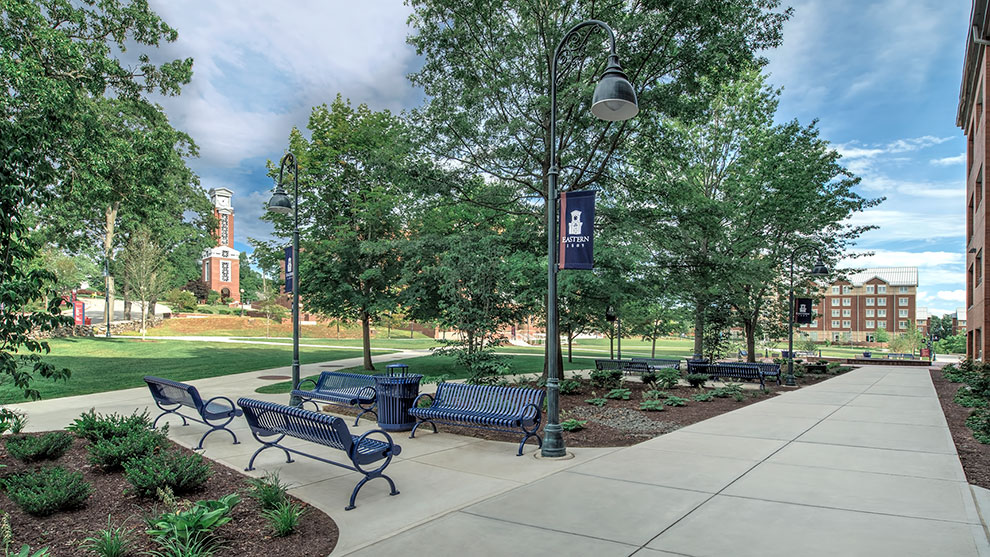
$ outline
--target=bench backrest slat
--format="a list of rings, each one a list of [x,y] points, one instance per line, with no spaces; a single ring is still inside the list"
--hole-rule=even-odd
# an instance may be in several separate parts
[[[239,398],[236,403],[244,410],[244,416],[252,430],[263,436],[284,434],[349,452],[353,444],[353,440],[343,419],[299,408],[247,398]]]
[[[545,392],[541,389],[536,389],[525,387],[494,386],[486,385],[472,385],[442,382],[438,386],[437,392],[434,398],[434,407],[473,411],[481,413],[497,415],[519,415],[527,404],[533,404],[541,408]]]
[[[353,388],[369,386],[374,387],[375,383],[374,377],[370,375],[329,371],[325,371],[320,374],[316,384],[315,390],[319,391],[346,388]]]
[[[148,385],[154,399],[161,404],[179,404],[200,410],[203,408],[204,404],[202,398],[197,390],[194,386],[154,376],[145,376],[144,380]]]

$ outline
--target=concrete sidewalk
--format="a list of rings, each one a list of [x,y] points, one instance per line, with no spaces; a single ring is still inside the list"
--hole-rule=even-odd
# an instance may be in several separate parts
[[[256,462],[259,471],[278,470],[295,495],[332,515],[342,533],[334,555],[375,556],[399,551],[412,555],[608,555],[767,556],[859,555],[990,556],[990,547],[926,368],[871,366],[701,422],[633,447],[617,449],[573,449],[573,460],[548,461],[535,458],[535,445],[527,445],[526,456],[516,458],[514,445],[446,434],[421,433],[412,441],[399,432],[394,438],[404,449],[387,470],[402,493],[389,498],[385,481],[375,480],[363,488],[354,511],[342,511],[359,474],[302,458],[288,465],[277,451],[265,451]],[[62,428],[82,411],[95,406],[100,412],[127,412],[153,405],[145,388],[18,405],[29,412],[32,430]],[[205,397],[220,394],[284,401],[285,395],[269,396],[253,394],[263,375],[288,372],[286,368],[196,381]],[[243,443],[234,446],[223,433],[207,440],[206,456],[240,470],[258,446],[241,419],[234,428]],[[171,435],[178,443],[193,446],[205,429],[197,424],[182,428],[173,423]],[[332,458],[333,452],[299,442],[308,451]],[[375,423],[364,419],[354,432],[372,430]],[[383,361],[409,357],[401,353],[374,358]],[[327,368],[305,365],[304,374]]]

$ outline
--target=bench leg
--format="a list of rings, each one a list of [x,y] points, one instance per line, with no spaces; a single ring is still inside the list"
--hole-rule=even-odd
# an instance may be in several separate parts
[[[185,426],[189,425],[185,417],[181,413],[177,412],[178,408],[170,409],[163,408],[159,404],[159,408],[163,410],[163,413],[156,417],[152,425],[152,429],[157,429],[157,424],[159,420],[169,414],[173,414],[182,418],[183,424],[181,425]]]
[[[358,483],[352,492],[348,506],[345,507],[345,511],[353,510],[355,507],[355,501],[359,491],[368,481],[379,477],[384,479],[389,483],[390,489],[389,495],[392,496],[396,495],[400,493],[396,488],[392,479],[386,475],[378,473],[380,474],[369,474]]]
[[[252,471],[255,469],[253,464],[257,456],[266,449],[275,447],[281,449],[285,453],[287,458],[286,463],[290,463],[294,462],[289,452],[285,449],[278,445],[278,443],[284,436],[283,434],[279,439],[273,442],[268,442],[262,441],[255,436],[263,445],[253,454],[245,471]]]
[[[235,434],[232,430],[230,430],[225,427],[213,427],[201,437],[198,446],[193,450],[203,450],[203,443],[209,434],[218,431],[226,431],[232,435],[234,441],[233,444],[235,445],[240,443]]]
[[[357,415],[353,426],[357,426],[361,417],[367,413],[371,413],[375,415],[376,421],[378,417],[377,411],[376,411],[374,406],[367,408],[362,407],[359,405],[357,406],[363,410]]]
[[[409,438],[411,439],[414,438],[416,432],[419,426],[425,423],[429,423],[432,426],[434,434],[438,432],[436,424],[432,421],[428,420],[420,420],[414,425]]]
[[[527,432],[523,438],[519,445],[517,456],[523,456],[523,449],[526,442],[530,437],[535,437],[538,443],[538,448],[542,448],[542,440],[540,436],[535,432]]]

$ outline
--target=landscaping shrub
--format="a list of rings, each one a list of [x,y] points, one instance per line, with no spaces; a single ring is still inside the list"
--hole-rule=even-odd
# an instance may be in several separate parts
[[[199,501],[186,508],[175,511],[169,510],[156,517],[147,519],[148,529],[145,531],[155,539],[171,538],[184,543],[194,540],[204,540],[217,528],[231,521],[231,511],[240,501],[240,497],[236,492],[222,497],[218,500],[207,500]]]
[[[680,371],[670,368],[661,368],[657,373],[656,385],[661,389],[672,388],[676,386],[680,379]]]
[[[562,429],[566,431],[577,431],[583,429],[588,422],[575,419],[568,419],[561,422],[560,423]]]
[[[697,402],[708,402],[713,401],[715,397],[713,393],[709,392],[702,392],[704,393],[699,393],[692,396],[692,399]]]
[[[276,508],[287,501],[287,490],[289,486],[281,482],[277,471],[267,473],[261,478],[251,478],[247,480],[249,485],[248,495],[256,500],[264,510],[270,510]]]
[[[954,397],[954,402],[964,407],[971,408],[985,408],[990,406],[990,401],[973,392],[969,386],[961,386]]]
[[[140,414],[134,413],[128,416],[114,413],[107,415],[97,414],[94,408],[88,412],[84,413],[65,429],[92,442],[96,442],[102,439],[114,439],[128,436],[135,431],[151,430],[152,422],[146,411]]]
[[[142,496],[153,496],[159,487],[167,486],[176,494],[188,493],[200,487],[212,474],[210,467],[200,454],[186,454],[179,451],[166,451],[131,459],[123,464],[126,478],[134,488],[134,492]]]
[[[593,406],[602,407],[606,405],[608,401],[606,398],[594,397],[596,398],[586,399],[585,402]]]
[[[559,384],[559,393],[565,395],[580,394],[581,388],[581,383],[574,379],[563,379]]]
[[[686,379],[692,387],[698,388],[702,388],[706,383],[709,379],[709,376],[706,374],[697,373],[687,374]]]
[[[967,419],[965,423],[973,432],[974,438],[981,443],[990,444],[990,410],[981,408],[974,411]]]
[[[649,371],[641,373],[641,379],[642,383],[647,384],[655,384],[658,379],[658,375],[656,371]]]
[[[131,547],[134,543],[134,530],[130,528],[126,528],[122,525],[118,527],[114,527],[112,523],[112,518],[108,514],[107,528],[99,531],[95,536],[85,538],[81,544],[82,548],[101,557],[123,557],[129,554]]]
[[[640,410],[649,411],[661,411],[665,410],[665,406],[663,401],[657,400],[643,400],[640,404]]]
[[[590,372],[590,381],[594,387],[604,389],[612,389],[617,388],[621,385],[623,374],[621,370],[595,370]]]
[[[6,442],[6,448],[12,457],[25,462],[32,462],[42,460],[53,460],[59,458],[71,447],[73,440],[72,436],[63,432],[52,432],[39,436],[10,437]]]
[[[275,537],[283,537],[292,533],[295,529],[301,516],[304,514],[305,510],[302,506],[290,503],[286,501],[275,508],[264,511],[261,513],[269,522],[272,527],[273,531]]]
[[[674,396],[668,396],[663,402],[664,405],[671,406],[686,406],[688,403],[688,399],[680,397]]]
[[[146,456],[165,446],[167,439],[167,426],[158,431],[143,429],[132,430],[124,436],[98,440],[87,447],[90,462],[106,471],[113,471],[122,469],[125,462],[132,459]]]
[[[710,391],[713,396],[719,398],[725,398],[738,396],[742,396],[742,389],[740,384],[727,383],[722,387],[714,389]]]
[[[26,414],[18,410],[4,408],[0,408],[0,435],[8,431],[14,434],[18,434],[22,432],[28,421]]]
[[[80,472],[68,471],[62,467],[54,466],[33,471],[20,473],[3,478],[2,482],[9,498],[26,513],[37,516],[47,516],[59,511],[77,508],[82,505],[92,492],[92,488]]]
[[[627,388],[615,388],[605,395],[605,398],[610,399],[625,400],[629,400],[631,396],[631,390]]]

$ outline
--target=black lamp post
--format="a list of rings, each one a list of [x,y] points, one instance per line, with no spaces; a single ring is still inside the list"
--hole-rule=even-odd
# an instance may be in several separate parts
[[[606,24],[597,20],[587,20],[574,26],[564,35],[554,52],[550,76],[550,124],[549,142],[550,168],[548,174],[549,189],[546,202],[548,242],[547,365],[548,370],[547,391],[547,422],[541,453],[543,457],[562,457],[567,454],[559,421],[559,386],[558,349],[556,276],[557,272],[556,250],[557,244],[557,208],[558,194],[557,185],[559,172],[556,144],[556,99],[558,76],[558,66],[567,42],[582,29],[593,26],[599,27],[607,32],[610,40],[610,51],[606,68],[599,80],[594,92],[591,111],[597,118],[608,121],[623,121],[634,117],[639,111],[635,90],[618,64],[614,31]]]
[[[291,372],[293,389],[300,383],[299,345],[299,270],[298,260],[299,256],[298,175],[298,164],[293,154],[289,152],[282,158],[280,167],[279,180],[273,195],[268,203],[267,210],[274,213],[284,214],[293,213],[292,260],[292,290],[293,294],[292,309],[293,339],[293,359]],[[287,164],[291,165],[291,170],[293,175],[294,195],[291,200],[283,187],[283,173]],[[289,402],[291,406],[300,406],[301,402],[298,396],[292,395]]]
[[[829,272],[823,261],[821,252],[818,248],[811,246],[796,247],[791,253],[790,260],[789,314],[788,345],[788,371],[784,383],[788,386],[795,386],[795,382],[793,372],[793,361],[794,357],[793,344],[794,310],[794,261],[797,253],[810,248],[815,250],[818,254],[818,258],[810,274],[813,277],[818,277],[827,276]]]

